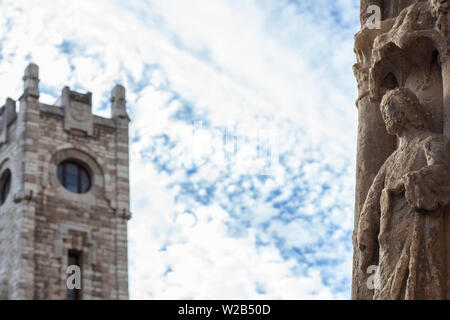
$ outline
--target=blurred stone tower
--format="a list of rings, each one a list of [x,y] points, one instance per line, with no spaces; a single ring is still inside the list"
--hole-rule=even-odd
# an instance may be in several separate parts
[[[0,110],[0,299],[128,299],[127,240],[127,223],[130,218],[129,205],[129,173],[128,132],[129,118],[126,111],[125,89],[118,84],[111,92],[112,119],[93,116],[91,93],[83,94],[64,88],[60,98],[53,106],[39,102],[39,70],[37,65],[29,64],[24,73],[24,91],[18,101],[20,108],[16,111],[16,101],[9,98]],[[67,286],[68,278],[79,274],[68,266],[79,266],[80,289]]]
[[[365,250],[358,245],[357,235],[358,224],[371,187],[376,188],[374,179],[385,161],[399,146],[396,137],[387,133],[380,109],[380,102],[387,91],[397,88],[406,88],[417,97],[425,115],[427,126],[432,133],[450,138],[450,79],[449,38],[449,0],[361,0],[361,30],[355,35],[355,50],[357,61],[354,67],[354,72],[358,82],[359,97],[356,103],[358,110],[358,132],[356,186],[354,249],[352,299],[373,299],[374,292],[368,283],[375,270],[361,270],[361,251]],[[450,232],[449,207],[443,207],[445,220],[443,233],[447,235],[442,240],[447,254],[440,257],[446,259],[447,273],[450,273]],[[440,296],[450,298],[450,276],[440,275],[444,278]],[[392,246],[402,246],[404,239],[399,238]],[[380,257],[374,255],[372,265],[378,265]],[[385,195],[392,195],[386,182],[384,188]],[[374,241],[379,234],[379,230],[375,230]],[[424,235],[425,240],[429,240],[430,236]],[[424,272],[418,270],[419,276]],[[400,169],[404,164],[398,164]],[[378,215],[380,210],[374,210]],[[367,229],[372,226],[362,226]],[[400,199],[401,195],[395,195]]]

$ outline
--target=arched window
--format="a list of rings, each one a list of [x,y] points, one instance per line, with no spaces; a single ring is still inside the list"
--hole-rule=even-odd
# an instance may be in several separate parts
[[[58,165],[58,178],[62,185],[68,190],[75,193],[79,193],[79,194],[88,192],[91,186],[91,178],[89,173],[84,166],[75,161],[69,160],[63,162]]]
[[[10,170],[6,170],[2,175],[0,181],[0,205],[3,205],[9,193],[11,184],[11,174]]]

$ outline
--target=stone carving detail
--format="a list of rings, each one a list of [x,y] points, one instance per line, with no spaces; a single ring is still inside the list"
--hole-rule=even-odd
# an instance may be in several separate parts
[[[446,137],[432,132],[428,129],[422,113],[422,108],[416,96],[408,89],[401,88],[390,91],[385,95],[381,103],[381,110],[388,134],[397,135],[399,142],[399,146],[386,161],[378,173],[369,191],[360,217],[358,231],[358,246],[361,251],[360,266],[364,271],[371,265],[376,265],[380,268],[379,279],[379,287],[375,288],[373,299],[446,299],[446,275],[444,221],[443,208],[450,202],[450,148]]]
[[[81,95],[78,93],[72,92],[70,93],[71,109],[71,114],[73,118],[74,119],[80,122],[83,122],[88,120],[91,112],[90,107],[91,103],[89,97],[89,95]]]
[[[450,157],[449,153],[450,125],[450,63],[448,58],[449,28],[449,0],[361,0],[361,30],[355,35],[355,50],[357,62],[353,68],[358,84],[358,147],[356,181],[355,224],[353,236],[354,251],[352,299],[450,299],[450,239]],[[378,5],[383,13],[379,29],[369,29],[367,23],[368,15],[367,8],[371,5]],[[367,284],[371,275],[368,266],[378,266],[379,283],[373,288]]]
[[[436,24],[435,26],[438,31],[442,32],[445,37],[448,37],[449,33],[449,29],[448,14],[450,10],[450,8],[448,0],[432,0],[431,3],[431,12],[433,16],[436,20]]]
[[[64,87],[62,94],[61,99],[65,112],[65,119],[64,124],[65,130],[69,131],[74,129],[83,132],[91,137],[93,134],[93,127],[92,102],[92,97],[91,93],[83,94],[77,92],[71,91],[69,87]]]

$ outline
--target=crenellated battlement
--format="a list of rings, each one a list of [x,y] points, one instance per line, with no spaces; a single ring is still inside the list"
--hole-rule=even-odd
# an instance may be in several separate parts
[[[16,102],[8,97],[4,106],[0,108],[0,146],[8,142],[8,127],[15,121],[17,117],[16,108]]]

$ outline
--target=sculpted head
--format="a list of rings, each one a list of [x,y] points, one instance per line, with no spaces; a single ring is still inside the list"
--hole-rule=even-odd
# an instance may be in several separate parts
[[[386,127],[387,132],[392,135],[396,135],[397,134],[407,127],[413,127],[417,129],[424,129],[427,127],[419,100],[413,92],[406,88],[397,88],[387,92],[381,101],[380,108]]]

